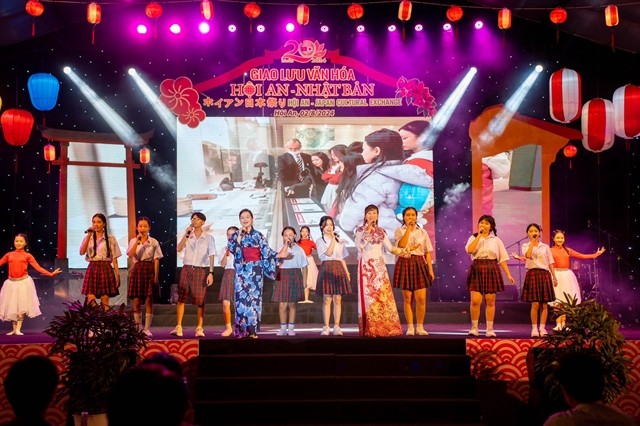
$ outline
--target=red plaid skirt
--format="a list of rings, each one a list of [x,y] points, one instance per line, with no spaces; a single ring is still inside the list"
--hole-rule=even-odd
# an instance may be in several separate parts
[[[114,297],[118,295],[119,293],[116,283],[115,273],[119,273],[119,271],[114,271],[111,261],[90,261],[84,277],[83,285],[81,293],[85,295],[92,294],[99,298],[103,296]]]
[[[293,268],[289,269],[280,269],[280,280],[275,282],[274,288],[271,301],[274,302],[287,302],[291,303],[304,300],[304,281],[301,269]]]
[[[555,300],[555,296],[551,273],[545,269],[535,268],[527,270],[522,290],[521,300],[527,302],[550,302]]]
[[[187,303],[191,299],[193,304],[199,306],[204,305],[206,289],[207,289],[206,279],[208,274],[208,267],[196,267],[188,265],[184,265],[181,270],[178,292],[178,303]]]
[[[218,300],[221,301],[225,300],[234,301],[235,299],[235,269],[224,269]]]
[[[334,295],[351,294],[352,292],[351,283],[350,283],[343,265],[342,261],[328,260],[330,261],[323,261],[320,266],[316,288],[316,294],[321,295]]]
[[[472,263],[469,269],[467,279],[467,290],[478,292],[482,294],[490,294],[504,291],[504,283],[498,262],[494,259],[475,259]]]
[[[399,257],[396,262],[393,281],[393,286],[399,289],[413,291],[429,287],[433,284],[429,272],[428,265],[424,256],[412,255],[409,258]]]
[[[128,282],[128,298],[142,298],[150,296],[153,296],[154,288],[154,262],[150,261],[144,261],[140,262],[136,262],[131,271]]]

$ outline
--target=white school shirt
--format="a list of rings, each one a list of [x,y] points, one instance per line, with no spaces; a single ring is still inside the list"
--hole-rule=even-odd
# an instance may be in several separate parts
[[[300,269],[308,265],[308,261],[305,252],[299,245],[295,244],[291,247],[287,247],[287,253],[290,253],[294,256],[290,259],[282,259],[280,266],[280,269]]]
[[[316,245],[318,256],[321,261],[327,261],[332,260],[341,261],[348,256],[348,251],[342,240],[334,245],[332,256],[328,256],[326,252],[331,242],[330,238],[326,241],[321,237],[316,240]]]
[[[162,258],[163,256],[159,243],[156,239],[149,236],[147,240],[143,243],[139,244],[137,238],[132,238],[127,249],[127,254],[134,245],[138,245],[132,258],[134,264],[141,261],[151,261]]]
[[[531,259],[526,258],[525,263],[525,269],[543,269],[548,271],[550,270],[549,265],[555,263],[549,246],[545,243],[539,242],[538,246],[533,248],[531,255]],[[531,243],[529,241],[522,244],[522,255],[524,256],[528,250]]]
[[[109,242],[111,250],[111,258],[108,257],[107,247],[106,242],[104,235],[97,240],[97,248],[94,254],[94,246],[93,241],[95,238],[95,232],[90,238],[88,243],[87,250],[85,257],[85,261],[112,261],[113,258],[117,258],[121,256],[121,251],[116,239],[113,235],[109,234]]]
[[[419,244],[419,246],[415,249],[410,252],[411,255],[424,256],[428,253],[433,251],[433,247],[428,234],[426,230],[420,227],[416,227],[411,233],[408,240],[407,246],[410,247]],[[395,231],[394,236],[396,244],[401,240],[405,233],[407,228],[405,224]]]
[[[500,263],[505,262],[509,260],[509,256],[503,243],[498,237],[490,233],[488,237],[481,236],[474,252],[470,254],[471,260],[479,259],[496,260]],[[473,235],[469,237],[469,238],[465,247],[465,251],[475,239]]]
[[[234,258],[233,253],[229,253],[227,257],[224,269],[235,269],[234,264]],[[218,261],[221,265],[222,260],[227,252],[227,247],[226,245],[220,249],[218,253],[219,257]]]
[[[216,250],[214,236],[203,231],[199,238],[197,238],[194,232],[189,236],[186,242],[184,259],[183,261],[184,265],[199,267],[206,267],[210,266],[209,257],[216,255]]]

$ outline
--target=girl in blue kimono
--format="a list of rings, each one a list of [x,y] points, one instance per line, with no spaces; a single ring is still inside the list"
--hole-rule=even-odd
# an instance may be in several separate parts
[[[234,266],[236,271],[235,282],[235,328],[234,333],[236,337],[241,338],[245,337],[256,338],[260,327],[262,307],[263,275],[271,279],[275,279],[277,259],[288,257],[285,249],[283,253],[277,253],[269,247],[264,235],[253,228],[253,213],[247,209],[242,209],[239,214],[241,229],[233,234],[228,242],[228,250],[234,257]]]

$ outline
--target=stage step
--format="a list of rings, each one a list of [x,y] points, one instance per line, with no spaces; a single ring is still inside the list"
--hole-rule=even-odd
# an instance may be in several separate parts
[[[476,395],[476,381],[470,374],[470,360],[466,353],[464,339],[432,339],[327,337],[302,339],[204,339],[200,341],[194,402],[196,424],[253,425],[312,425],[331,424],[386,425],[481,424],[481,407]]]

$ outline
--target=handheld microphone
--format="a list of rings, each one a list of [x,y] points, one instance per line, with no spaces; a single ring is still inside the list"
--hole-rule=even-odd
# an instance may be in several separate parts
[[[336,232],[334,232],[334,236],[337,242],[339,242],[340,241],[339,234]]]
[[[83,232],[86,234],[88,233],[92,233],[94,232],[93,228],[89,227],[91,228],[89,228]]]
[[[186,237],[189,238],[192,230],[190,227],[186,230]]]

